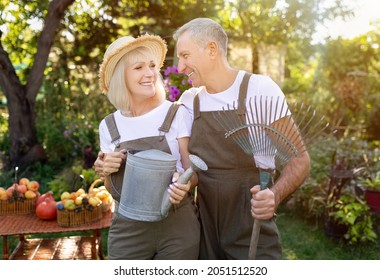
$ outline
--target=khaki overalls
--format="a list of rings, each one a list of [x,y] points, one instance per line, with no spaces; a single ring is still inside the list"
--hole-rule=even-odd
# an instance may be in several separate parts
[[[190,153],[203,158],[209,167],[207,171],[199,173],[198,198],[201,226],[201,238],[200,259],[248,259],[248,254],[253,224],[250,201],[251,197],[250,188],[259,184],[259,172],[255,165],[252,155],[245,154],[232,138],[225,138],[225,131],[214,117],[213,112],[200,112],[199,97],[197,94],[194,100],[194,120],[189,148]],[[256,259],[281,259],[281,248],[278,229],[273,219],[262,223]],[[245,101],[250,74],[246,74],[240,87],[238,105],[238,112],[243,118],[246,111]],[[232,114],[236,114],[235,110],[230,112]]]
[[[180,259],[197,259],[199,255],[199,249],[200,227],[197,212],[192,199],[188,194],[178,206],[174,207],[170,210],[167,218],[157,222],[145,222],[133,220],[125,217],[116,212],[109,231],[108,240],[108,258],[114,260],[161,259],[165,259],[169,260]],[[106,122],[112,138],[112,142],[116,144],[115,152],[122,149],[133,150],[138,150],[157,149],[171,154],[165,135],[169,130],[179,105],[174,103],[169,110],[167,115],[162,125],[159,129],[161,136],[149,137],[118,143],[119,135],[114,118],[112,114],[106,117]],[[112,185],[111,194],[116,201],[119,201],[120,197],[125,167],[125,162],[120,168],[118,172],[111,175],[111,181]]]

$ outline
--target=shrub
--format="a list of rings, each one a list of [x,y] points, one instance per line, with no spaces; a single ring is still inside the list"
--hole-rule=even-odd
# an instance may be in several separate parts
[[[186,90],[192,87],[191,82],[187,76],[183,74],[180,74],[176,66],[168,66],[164,71],[164,84],[167,91],[167,99],[171,101],[175,101],[179,99],[180,95]]]

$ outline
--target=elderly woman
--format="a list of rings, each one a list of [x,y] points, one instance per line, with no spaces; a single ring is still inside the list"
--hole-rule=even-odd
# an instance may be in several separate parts
[[[99,129],[101,152],[95,165],[97,171],[105,181],[105,185],[111,192],[118,205],[115,211],[115,216],[109,231],[108,244],[108,259],[197,259],[199,251],[200,227],[195,206],[188,190],[197,184],[197,176],[193,175],[192,179],[186,184],[173,183],[168,186],[168,190],[172,206],[167,216],[155,221],[147,221],[127,214],[129,207],[133,207],[123,200],[123,181],[127,151],[159,150],[172,155],[176,160],[176,171],[180,173],[190,166],[189,153],[187,147],[191,133],[192,118],[184,107],[165,100],[165,91],[159,71],[163,64],[167,50],[166,43],[160,37],[146,34],[137,38],[128,36],[119,38],[110,45],[106,51],[100,70],[99,78],[102,91],[117,110],[103,119],[100,124]],[[151,193],[145,196],[147,200],[156,194],[153,188]],[[139,192],[139,186],[135,186],[135,191]],[[143,202],[149,205],[150,201]]]

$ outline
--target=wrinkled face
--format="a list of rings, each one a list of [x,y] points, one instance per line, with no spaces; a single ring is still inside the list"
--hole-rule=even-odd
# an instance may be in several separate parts
[[[133,53],[133,59],[127,59],[125,73],[125,79],[126,85],[132,97],[133,98],[144,99],[152,97],[156,94],[155,86],[158,76],[159,71],[157,69],[155,61],[150,57],[140,53]]]
[[[209,57],[207,54],[207,49],[199,46],[191,40],[190,34],[187,31],[178,38],[177,43],[178,68],[178,71],[187,75],[192,82],[193,86],[197,87],[205,85],[205,79],[208,72],[209,64]]]

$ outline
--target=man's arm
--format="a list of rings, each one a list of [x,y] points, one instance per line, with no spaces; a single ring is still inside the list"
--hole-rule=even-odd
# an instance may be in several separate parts
[[[287,163],[282,171],[280,176],[272,187],[271,189],[275,196],[275,208],[277,209],[280,203],[297,190],[303,183],[310,174],[310,159],[309,155],[306,150],[298,157],[294,157]]]

